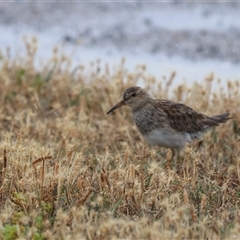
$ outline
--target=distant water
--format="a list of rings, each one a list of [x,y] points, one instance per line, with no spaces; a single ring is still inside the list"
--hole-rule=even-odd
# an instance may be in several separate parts
[[[146,65],[146,73],[149,75],[155,76],[159,81],[163,79],[163,76],[169,77],[174,70],[176,73],[174,84],[176,85],[184,82],[190,84],[195,81],[202,82],[206,76],[213,72],[216,79],[221,79],[224,84],[229,80],[240,79],[240,69],[239,64],[234,64],[230,62],[223,62],[215,60],[209,60],[193,61],[185,59],[181,57],[169,57],[162,54],[151,54],[140,52],[131,53],[122,51],[120,52],[114,49],[108,48],[87,48],[80,45],[79,46],[75,46],[68,44],[64,44],[59,40],[55,40],[57,39],[54,32],[39,32],[26,31],[25,36],[30,40],[33,36],[37,36],[38,41],[37,66],[39,67],[50,59],[52,55],[54,46],[59,46],[59,52],[72,57],[72,66],[82,65],[89,66],[90,62],[96,61],[97,59],[101,60],[100,63],[103,69],[107,63],[112,70],[120,65],[122,57],[126,59],[124,66],[127,71],[131,72],[135,70],[137,65],[142,64]],[[1,34],[0,43],[0,48],[3,53],[8,46],[11,50],[11,56],[14,57],[17,55],[23,56],[26,52],[23,41],[23,37],[22,33],[0,25],[0,32],[5,34]]]

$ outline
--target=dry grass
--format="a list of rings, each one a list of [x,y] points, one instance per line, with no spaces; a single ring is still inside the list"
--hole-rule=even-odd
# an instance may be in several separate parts
[[[28,57],[11,60],[6,56],[2,56],[0,64],[0,127],[1,131],[0,154],[0,197],[1,207],[0,228],[0,239],[157,239],[240,239],[240,108],[239,81],[229,82],[227,90],[208,91],[214,82],[213,76],[209,76],[202,85],[195,84],[191,87],[179,86],[171,95],[169,91],[174,75],[162,81],[146,75],[143,67],[129,74],[120,63],[118,70],[100,69],[97,62],[92,64],[91,71],[87,72],[81,67],[70,70],[70,60],[55,52],[53,58],[38,70],[34,67],[35,50],[34,43],[27,45]],[[130,118],[129,110],[125,108],[120,109],[110,116],[105,112],[120,99],[121,94],[126,87],[136,84],[141,79],[147,87],[154,86],[151,90],[156,97],[167,97],[185,103],[198,110],[208,114],[222,113],[226,110],[232,113],[233,119],[206,135],[202,146],[198,148],[196,143],[187,147],[183,154],[184,158],[177,161],[172,170],[166,167],[170,153],[164,149],[152,148],[145,145]]]

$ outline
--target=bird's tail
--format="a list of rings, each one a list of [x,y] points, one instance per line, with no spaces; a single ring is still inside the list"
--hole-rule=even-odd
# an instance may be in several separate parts
[[[211,128],[212,127],[218,126],[219,124],[224,123],[228,120],[232,118],[228,116],[231,114],[229,113],[222,113],[224,114],[215,115],[210,117],[206,117],[204,120],[204,129],[207,130]]]
[[[213,127],[215,127],[222,123],[224,123],[228,120],[232,118],[228,116],[231,114],[229,113],[224,113],[222,114],[216,115],[209,117],[205,116],[205,118],[202,123],[203,123],[203,131],[193,132],[189,133],[191,140],[191,141],[195,139],[200,138],[203,133],[209,130]]]
[[[229,113],[223,113],[223,114],[211,116],[210,118],[214,120],[217,124],[224,123],[228,120],[232,118],[228,116],[231,114]]]

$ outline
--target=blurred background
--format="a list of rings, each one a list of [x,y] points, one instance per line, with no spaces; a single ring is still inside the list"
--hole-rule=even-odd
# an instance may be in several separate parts
[[[33,38],[37,38],[37,52],[38,66],[50,59],[56,46],[64,54],[72,57],[72,65],[86,64],[99,59],[103,65],[107,63],[111,66],[116,66],[121,63],[121,58],[125,57],[125,69],[134,70],[137,64],[146,64],[148,73],[157,77],[168,76],[175,70],[177,83],[197,81],[202,81],[204,77],[213,72],[215,77],[225,80],[240,78],[240,3],[234,2],[181,2],[142,2],[138,1],[132,2],[40,2],[29,2],[15,1],[14,3],[0,2],[0,49],[3,54],[7,54],[13,58],[18,55],[23,56],[27,53],[23,42]]]

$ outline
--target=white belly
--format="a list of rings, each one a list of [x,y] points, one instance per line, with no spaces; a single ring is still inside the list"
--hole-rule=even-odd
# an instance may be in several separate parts
[[[169,148],[178,148],[179,150],[183,148],[186,144],[186,143],[191,141],[191,138],[189,134],[185,133],[177,133],[173,131],[163,128],[159,129],[154,130],[147,134],[143,135],[144,138],[149,145],[151,145]]]

